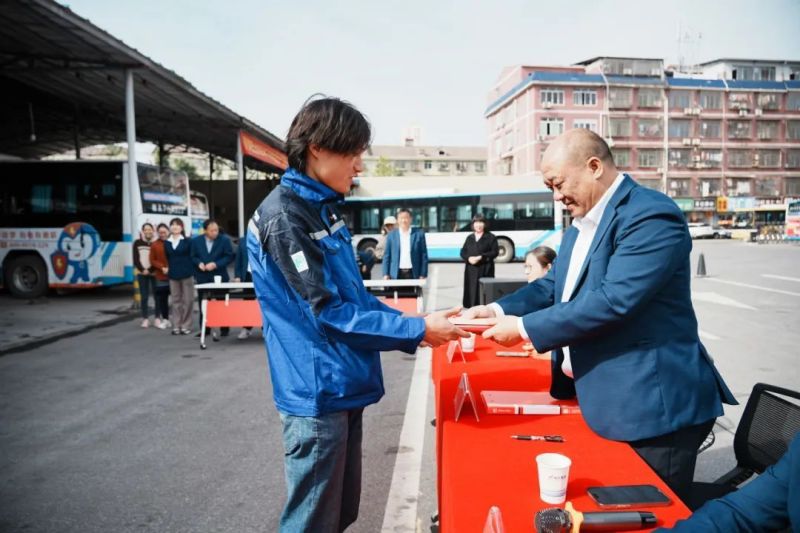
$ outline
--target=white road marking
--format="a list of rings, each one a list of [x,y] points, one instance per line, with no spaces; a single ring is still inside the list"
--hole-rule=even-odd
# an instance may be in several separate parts
[[[800,282],[800,278],[776,275],[766,274],[762,274],[762,277],[781,280],[787,281]]]
[[[704,278],[709,281],[737,286],[770,292],[787,295],[791,296],[800,297],[800,293],[776,289],[750,284],[726,280],[715,278]]]
[[[714,341],[721,340],[720,337],[700,329],[698,329],[698,333],[701,338]]]
[[[381,531],[386,532],[416,532],[417,509],[426,423],[426,416],[432,352],[431,348],[419,348],[417,352],[401,434]],[[438,265],[433,265],[429,288],[427,310],[435,309],[438,289]]]
[[[714,292],[702,292],[692,291],[692,300],[718,304],[749,310],[757,310],[756,308],[733,299],[726,297]]]

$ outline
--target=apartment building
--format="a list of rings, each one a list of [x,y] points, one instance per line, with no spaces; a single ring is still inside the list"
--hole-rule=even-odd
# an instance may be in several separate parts
[[[401,146],[383,145],[371,146],[363,156],[364,176],[429,176],[433,177],[456,176],[481,176],[487,174],[487,151],[485,147],[417,146],[407,140],[405,145]]]
[[[721,59],[705,63],[686,73],[664,65],[661,59],[643,58],[597,57],[566,67],[517,66],[505,69],[490,92],[486,115],[489,133],[488,154],[489,172],[499,175],[522,175],[540,181],[539,163],[549,141],[566,129],[583,127],[601,134],[611,146],[617,166],[645,186],[667,192],[686,213],[688,219],[716,222],[737,209],[783,203],[788,198],[800,197],[800,61],[780,61]]]

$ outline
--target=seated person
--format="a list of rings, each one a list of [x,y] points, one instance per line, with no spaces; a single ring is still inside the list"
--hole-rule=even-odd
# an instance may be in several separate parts
[[[744,532],[767,532],[788,530],[800,532],[800,432],[793,439],[787,452],[778,463],[766,469],[763,474],[738,490],[719,499],[707,502],[689,518],[678,522],[672,529],[660,529],[656,531],[731,533]]]

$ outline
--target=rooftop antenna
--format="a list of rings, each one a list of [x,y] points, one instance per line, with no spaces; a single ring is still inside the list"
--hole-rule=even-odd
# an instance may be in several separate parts
[[[695,72],[697,69],[697,54],[702,38],[702,33],[698,31],[694,31],[691,27],[684,27],[680,21],[678,23],[677,40],[678,64],[680,72]]]

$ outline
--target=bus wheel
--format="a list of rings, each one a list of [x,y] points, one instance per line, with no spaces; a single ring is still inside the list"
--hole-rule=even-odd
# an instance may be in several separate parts
[[[47,292],[48,286],[48,275],[46,266],[38,256],[27,254],[29,255],[21,255],[10,259],[4,267],[5,275],[5,283],[13,297],[32,299],[42,296]]]
[[[507,263],[513,261],[515,253],[514,245],[510,240],[501,237],[497,239],[499,251],[499,254],[496,261],[500,263]]]

